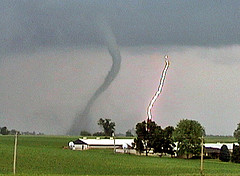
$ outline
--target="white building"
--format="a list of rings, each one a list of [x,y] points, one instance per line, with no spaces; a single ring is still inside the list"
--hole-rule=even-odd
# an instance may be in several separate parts
[[[69,148],[73,150],[85,150],[91,148],[121,148],[132,147],[132,145],[134,141],[134,139],[115,139],[115,141],[112,137],[111,139],[78,139],[74,141],[69,142]]]

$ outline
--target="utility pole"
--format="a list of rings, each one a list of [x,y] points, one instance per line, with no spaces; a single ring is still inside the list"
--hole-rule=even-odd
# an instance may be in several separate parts
[[[204,150],[203,145],[203,135],[201,138],[201,161],[200,172],[202,176],[203,174],[203,148]]]
[[[16,162],[17,148],[17,138],[18,132],[16,132],[15,136],[15,140],[14,151],[14,155],[13,168],[13,173],[15,176],[16,172]]]
[[[114,153],[116,153],[115,142],[115,135],[113,131],[112,135],[114,140]]]

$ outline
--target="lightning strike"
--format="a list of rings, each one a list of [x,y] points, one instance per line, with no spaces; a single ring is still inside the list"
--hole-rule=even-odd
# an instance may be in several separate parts
[[[151,121],[152,119],[151,109],[152,109],[155,102],[160,94],[161,94],[164,83],[166,76],[167,71],[169,67],[170,63],[168,59],[168,58],[167,54],[164,58],[165,58],[165,66],[162,73],[159,86],[157,91],[150,102],[150,103],[147,109],[147,113],[148,119],[146,120]]]

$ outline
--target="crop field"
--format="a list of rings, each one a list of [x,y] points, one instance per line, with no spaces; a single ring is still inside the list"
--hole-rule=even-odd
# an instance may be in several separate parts
[[[83,151],[73,151],[63,148],[70,141],[76,139],[76,137],[46,136],[19,136],[18,141],[16,174],[21,175],[199,175],[200,164],[200,160],[192,160],[162,157],[149,157],[124,154],[114,154],[112,149],[94,149]],[[0,136],[0,175],[12,174],[13,156],[14,136]],[[240,164],[229,163],[225,163],[218,160],[204,160],[204,175],[240,175]]]

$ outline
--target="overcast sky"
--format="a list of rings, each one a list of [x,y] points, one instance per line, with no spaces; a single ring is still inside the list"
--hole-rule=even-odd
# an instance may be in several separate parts
[[[157,89],[161,72],[164,66],[164,55],[169,54],[171,63],[162,93],[154,106],[153,113],[153,119],[163,127],[170,125],[176,126],[180,119],[184,118],[197,120],[205,127],[207,134],[214,134],[231,135],[240,121],[240,68],[240,21],[240,1],[173,1],[151,1],[147,0],[119,1],[62,1],[58,0],[44,1],[25,0],[21,1],[1,0],[0,5],[0,125],[23,131],[37,131],[49,134],[65,134],[70,127],[76,114],[83,110],[91,96],[102,83],[111,67],[112,61],[98,28],[98,16],[104,16],[112,30],[118,43],[122,58],[122,65],[119,73],[108,89],[97,99],[90,111],[92,132],[99,131],[97,124],[98,118],[109,118],[116,122],[116,131],[124,133],[146,118],[146,110],[149,102]]]

